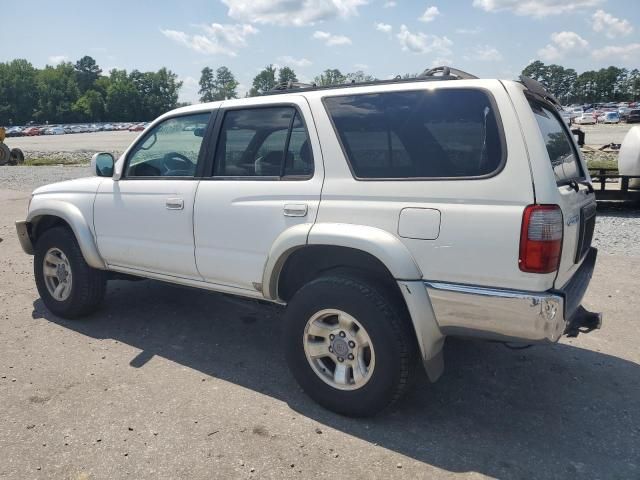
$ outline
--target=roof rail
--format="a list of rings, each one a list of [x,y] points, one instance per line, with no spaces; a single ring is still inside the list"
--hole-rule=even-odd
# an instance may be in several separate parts
[[[440,66],[429,69],[427,69],[420,74],[417,78],[428,77],[438,77],[437,73],[441,73],[440,77],[445,77],[442,79],[450,79],[450,77],[454,77],[456,79],[478,79],[478,77],[461,70],[454,68],[446,66]]]
[[[289,90],[305,88],[311,88],[316,87],[316,83],[312,84],[290,81],[284,82],[278,84],[268,91],[271,92],[280,92],[285,90]]]
[[[404,78],[397,76],[391,79],[377,80],[358,82],[352,81],[344,83],[329,85],[325,85],[309,84],[291,81],[278,84],[270,90],[262,94],[262,96],[290,93],[293,91],[306,91],[327,90],[352,87],[382,85],[386,84],[407,83],[422,81],[441,81],[471,79],[479,78],[461,70],[445,66],[441,66],[426,70],[416,77]]]

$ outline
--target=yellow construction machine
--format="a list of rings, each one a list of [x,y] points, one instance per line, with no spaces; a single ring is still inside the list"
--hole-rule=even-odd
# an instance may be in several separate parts
[[[16,165],[24,163],[24,155],[21,149],[16,148],[10,149],[4,142],[6,136],[6,132],[4,128],[0,126],[0,166],[5,165]]]

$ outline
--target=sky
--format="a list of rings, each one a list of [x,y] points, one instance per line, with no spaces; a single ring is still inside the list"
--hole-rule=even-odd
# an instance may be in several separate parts
[[[85,55],[93,56],[106,74],[111,68],[147,70],[156,70],[164,66],[178,74],[183,83],[181,101],[197,102],[198,78],[203,67],[228,66],[240,83],[239,91],[242,95],[250,88],[253,77],[266,65],[291,66],[301,81],[310,81],[326,68],[338,68],[344,73],[361,70],[378,78],[387,78],[408,73],[419,73],[432,66],[450,65],[481,77],[516,78],[524,67],[534,59],[574,68],[579,72],[613,65],[630,68],[640,67],[640,0],[261,0],[66,0],[30,0],[11,3],[11,9],[3,9],[4,25],[19,26],[20,34],[13,28],[0,28],[0,62],[23,57],[39,68],[65,61],[75,61]]]

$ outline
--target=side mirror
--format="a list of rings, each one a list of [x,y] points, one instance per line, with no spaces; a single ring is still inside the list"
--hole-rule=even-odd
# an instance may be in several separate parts
[[[94,170],[96,175],[102,177],[111,177],[113,176],[115,160],[112,154],[107,152],[101,152],[93,155],[91,162],[91,166]]]

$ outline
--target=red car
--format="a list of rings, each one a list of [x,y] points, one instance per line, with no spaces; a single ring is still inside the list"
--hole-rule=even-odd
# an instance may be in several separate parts
[[[36,127],[29,127],[23,130],[23,135],[28,136],[33,136],[40,135],[40,128]]]
[[[141,131],[143,131],[145,127],[144,126],[143,124],[135,124],[137,125],[132,125],[128,130],[132,132]]]

